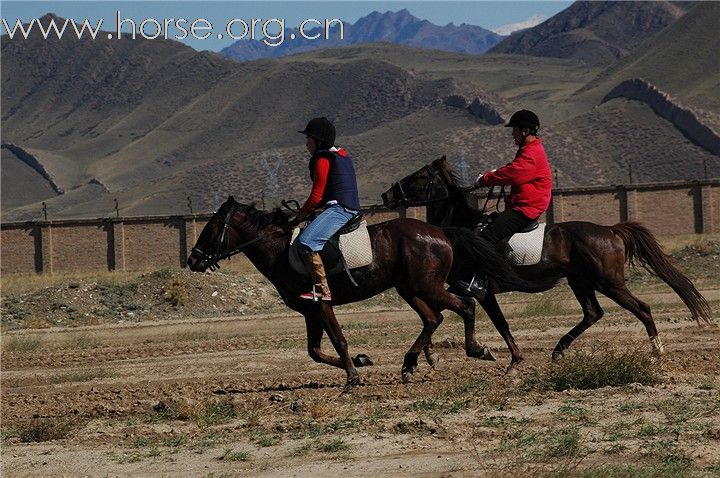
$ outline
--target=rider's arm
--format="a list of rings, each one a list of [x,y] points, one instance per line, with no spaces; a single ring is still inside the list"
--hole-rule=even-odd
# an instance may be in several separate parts
[[[493,171],[483,174],[478,180],[479,185],[487,186],[504,185],[518,185],[526,183],[536,178],[537,174],[537,166],[531,157],[521,154],[516,159],[504,166]]]
[[[315,164],[315,169],[313,175],[313,185],[311,193],[309,197],[301,208],[301,212],[306,215],[312,213],[317,206],[320,205],[325,189],[330,168],[330,161],[326,158],[320,157]]]

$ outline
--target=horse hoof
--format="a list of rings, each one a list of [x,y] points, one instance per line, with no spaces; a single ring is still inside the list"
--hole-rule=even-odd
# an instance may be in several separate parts
[[[553,351],[551,358],[552,362],[556,362],[560,360],[564,357],[564,353],[560,351]]]
[[[402,383],[407,383],[411,381],[414,373],[415,372],[415,368],[403,368],[401,372]]]
[[[350,379],[350,377],[347,381],[346,384],[341,393],[341,395],[344,395],[352,392],[353,389],[357,386],[361,385],[361,380],[360,382],[359,376],[358,378],[354,378]]]
[[[434,369],[437,365],[439,363],[440,359],[438,355],[434,353],[426,355],[426,360],[429,365]]]
[[[373,361],[367,355],[363,354],[357,354],[352,360],[355,367],[359,367],[370,366],[374,365]]]
[[[482,353],[478,358],[482,360],[492,361],[496,361],[496,359],[488,347],[484,346],[482,350]]]
[[[505,375],[509,377],[513,377],[517,376],[519,372],[518,371],[514,364],[511,364],[507,369],[505,373]]]
[[[654,336],[651,340],[652,353],[658,357],[659,357],[664,354],[665,348],[664,350],[664,346],[658,336]]]

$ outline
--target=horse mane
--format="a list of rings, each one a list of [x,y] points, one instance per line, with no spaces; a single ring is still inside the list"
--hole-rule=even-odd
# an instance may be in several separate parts
[[[269,211],[260,210],[256,208],[256,202],[252,202],[251,204],[245,205],[240,204],[240,209],[247,217],[255,222],[258,230],[262,230],[272,226],[278,226],[285,230],[290,218],[290,214],[283,211],[280,207],[276,207]]]
[[[480,213],[468,203],[468,195],[474,188],[465,187],[461,186],[461,179],[453,169],[446,157],[444,154],[441,158],[434,160],[430,165],[440,172],[445,182],[452,197],[460,201],[467,210],[472,213]]]
[[[464,189],[459,185],[461,181],[458,175],[452,168],[450,164],[445,155],[440,158],[435,160],[430,164],[438,170],[442,172],[448,186],[457,189]]]

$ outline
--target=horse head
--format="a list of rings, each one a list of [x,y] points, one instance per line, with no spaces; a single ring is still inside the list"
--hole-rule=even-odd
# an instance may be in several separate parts
[[[186,263],[192,272],[204,272],[208,269],[214,270],[220,267],[218,262],[238,252],[237,247],[241,239],[241,230],[249,215],[255,210],[254,203],[247,205],[239,204],[231,194],[210,219],[201,232]]]
[[[448,184],[448,172],[446,157],[442,157],[397,181],[386,191],[382,194],[383,202],[386,207],[411,206],[423,206],[433,202],[448,199],[450,195]]]

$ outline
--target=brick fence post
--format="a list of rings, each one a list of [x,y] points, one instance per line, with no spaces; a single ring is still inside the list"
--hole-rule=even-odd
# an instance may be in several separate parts
[[[126,252],[125,237],[124,220],[113,220],[113,227],[112,231],[113,235],[114,250],[115,268],[126,272]]]
[[[638,206],[638,192],[637,188],[630,187],[626,187],[624,190],[626,195],[625,208],[625,216],[627,221],[636,221],[640,220],[640,212]]]
[[[53,247],[52,226],[51,221],[40,223],[40,240],[42,268],[42,272],[53,274]]]
[[[181,268],[185,267],[189,256],[188,252],[187,229],[187,223],[186,218],[182,216],[177,218],[178,224],[177,228],[179,236],[179,249],[180,255],[179,260],[179,264]]]
[[[552,202],[552,223],[558,223],[565,221],[564,206],[564,196],[563,192],[559,191],[553,194],[551,204]]]
[[[716,225],[714,223],[713,193],[711,184],[700,184],[700,197],[699,206],[700,208],[699,215],[702,219],[702,233],[712,233],[716,231]]]

